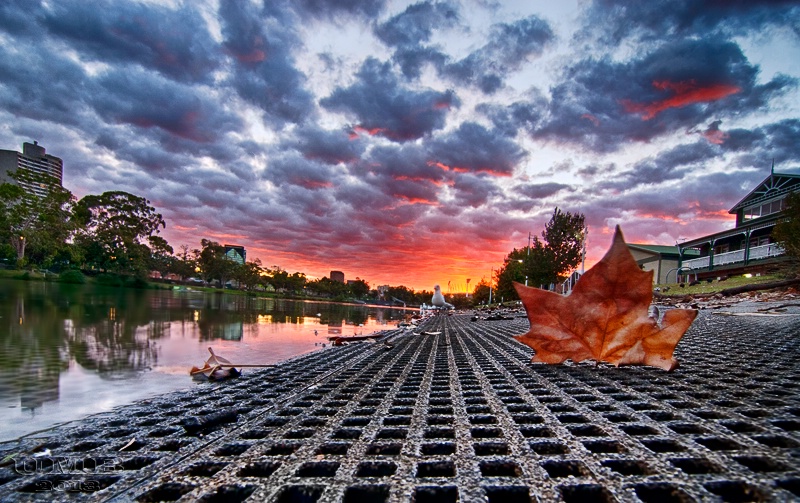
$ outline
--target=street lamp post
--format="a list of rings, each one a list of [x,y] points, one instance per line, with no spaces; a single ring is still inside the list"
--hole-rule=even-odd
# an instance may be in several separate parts
[[[492,301],[492,293],[493,273],[493,268],[491,268],[491,272],[489,284],[489,290],[490,288],[489,295],[489,305],[491,305]]]

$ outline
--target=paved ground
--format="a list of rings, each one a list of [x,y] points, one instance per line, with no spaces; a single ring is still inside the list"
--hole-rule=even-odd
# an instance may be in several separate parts
[[[502,321],[473,321],[466,315],[434,317],[415,332],[397,330],[385,333],[392,346],[361,343],[325,350],[231,381],[140,403],[38,436],[0,445],[0,457],[7,457],[0,471],[0,498],[4,501],[225,501],[416,502],[629,501],[786,501],[800,499],[800,363],[798,347],[800,308],[791,307],[775,316],[730,316],[703,310],[675,352],[682,365],[671,374],[658,369],[584,364],[551,366],[530,364],[531,350],[510,338],[529,329],[523,313]],[[729,313],[753,312],[758,306],[739,305]]]

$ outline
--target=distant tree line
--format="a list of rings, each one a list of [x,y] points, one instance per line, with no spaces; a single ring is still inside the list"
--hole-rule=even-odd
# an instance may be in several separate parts
[[[209,239],[202,239],[197,250],[183,244],[177,251],[158,233],[167,226],[162,216],[147,199],[123,191],[111,191],[98,195],[88,195],[78,200],[53,177],[25,170],[8,173],[13,181],[0,184],[0,261],[7,266],[19,269],[43,269],[55,272],[74,270],[107,274],[145,282],[155,270],[163,279],[174,274],[184,283],[192,278],[222,287],[230,283],[249,291],[269,288],[291,295],[315,295],[343,300],[352,299],[416,305],[430,301],[433,292],[416,292],[403,286],[390,288],[384,295],[370,289],[367,282],[358,278],[345,284],[325,278],[309,281],[304,273],[265,268],[258,259],[239,264],[226,256],[224,245]],[[37,192],[24,187],[39,187]]]

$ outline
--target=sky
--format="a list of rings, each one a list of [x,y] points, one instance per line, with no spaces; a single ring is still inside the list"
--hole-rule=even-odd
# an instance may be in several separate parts
[[[0,148],[15,150],[34,140],[64,161],[64,185],[78,197],[119,189],[148,199],[168,223],[162,234],[174,248],[199,248],[201,238],[247,247],[247,258],[319,279],[336,270],[369,283],[429,290],[439,283],[446,294],[469,290],[499,267],[510,250],[527,246],[529,235],[539,235],[555,209],[587,215],[589,266],[609,248],[615,225],[620,225],[628,242],[670,245],[734,226],[729,210],[771,172],[800,173],[800,2],[751,0],[553,1],[237,0],[4,0],[0,5]]]

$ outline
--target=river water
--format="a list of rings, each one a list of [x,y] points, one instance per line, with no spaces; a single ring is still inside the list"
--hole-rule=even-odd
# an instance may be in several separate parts
[[[239,364],[272,364],[316,350],[323,351],[331,345],[327,337],[361,335],[395,327],[410,311],[372,306],[272,299],[185,290],[139,290],[8,280],[0,280],[0,441],[4,441],[159,394],[200,385],[189,377],[191,366],[201,366],[208,357],[211,346],[218,355]]]

